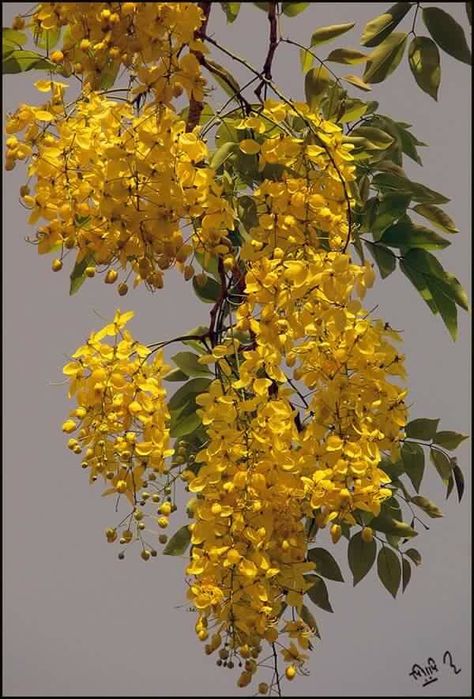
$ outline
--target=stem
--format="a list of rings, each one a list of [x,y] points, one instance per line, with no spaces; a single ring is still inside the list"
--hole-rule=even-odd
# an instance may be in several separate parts
[[[196,100],[192,93],[191,95],[186,130],[188,132],[192,131],[198,123],[204,106],[203,102]],[[204,15],[203,21],[199,29],[194,32],[194,39],[203,39],[206,30],[211,8],[211,1],[206,1],[197,3]],[[204,60],[202,52],[195,50],[191,50],[201,65]]]
[[[278,4],[277,2],[268,2],[268,18],[270,25],[269,45],[267,55],[264,64],[262,72],[267,81],[272,79],[272,64],[274,55],[279,42],[277,31],[277,19],[276,12]],[[261,103],[262,102],[261,93],[263,88],[266,87],[266,82],[262,80],[259,84],[255,91],[255,94]]]
[[[277,693],[280,697],[282,696],[278,670],[278,659],[276,651],[275,643],[273,643],[272,646],[274,662],[274,670],[276,678],[277,689]]]

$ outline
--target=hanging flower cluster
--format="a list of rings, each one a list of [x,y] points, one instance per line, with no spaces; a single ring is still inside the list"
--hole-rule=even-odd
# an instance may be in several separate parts
[[[237,311],[236,331],[251,331],[252,349],[241,350],[239,363],[234,359],[240,345],[229,339],[199,361],[218,363],[220,378],[196,401],[210,441],[195,458],[201,465],[198,474],[190,480],[189,489],[197,496],[191,507],[197,523],[191,526],[193,547],[187,573],[195,577],[188,592],[199,614],[196,630],[200,639],[207,640],[209,623],[216,630],[205,650],[210,653],[224,643],[224,655],[242,661],[249,650],[252,660],[247,660],[238,684],[246,686],[257,669],[263,639],[274,644],[294,623],[294,614],[298,617],[297,645],[283,646],[289,676],[303,664],[311,630],[301,616],[304,593],[315,583],[304,576],[315,567],[307,558],[308,539],[304,521],[313,517],[321,528],[330,522],[333,541],[339,540],[342,524],[359,524],[353,513],[363,510],[378,516],[382,502],[391,496],[390,478],[379,466],[383,449],[396,453],[406,420],[405,391],[391,381],[391,377],[404,375],[402,358],[387,339],[398,336],[378,322],[372,322],[353,293],[355,288],[362,297],[373,276],[371,268],[352,264],[346,254],[302,249],[292,256],[275,247],[272,258],[252,262],[246,277],[246,298]],[[292,608],[293,616],[285,619],[284,608]]]
[[[151,289],[163,287],[163,271],[176,263],[188,280],[193,274],[193,266],[185,263],[195,250],[226,254],[231,247],[226,235],[233,227],[234,214],[230,205],[222,196],[222,188],[215,179],[213,170],[207,165],[208,148],[196,132],[186,133],[184,120],[166,106],[149,105],[136,116],[130,103],[115,101],[93,92],[84,92],[71,113],[64,103],[63,84],[41,80],[35,84],[40,91],[52,91],[51,101],[39,108],[24,104],[8,119],[6,164],[10,169],[17,159],[28,161],[28,174],[33,183],[22,188],[22,203],[31,210],[29,223],[47,220],[37,230],[36,239],[40,254],[60,250],[60,255],[53,264],[53,269],[60,269],[67,251],[77,251],[76,262],[87,262],[86,276],[93,276],[97,272],[106,272],[105,281],[114,282],[120,269],[128,276],[134,272],[136,284],[143,279]],[[125,280],[119,290],[126,291]]]
[[[117,2],[112,3],[85,2],[81,3],[40,3],[27,24],[33,32],[43,31],[52,32],[66,28],[62,38],[62,47],[52,52],[50,57],[52,61],[62,66],[66,73],[78,75],[95,90],[103,87],[104,74],[116,75],[122,66],[131,71],[138,84],[134,91],[134,96],[150,92],[158,102],[169,104],[173,98],[185,91],[188,98],[203,99],[204,81],[200,73],[200,65],[192,50],[205,51],[202,41],[193,37],[201,25],[203,17],[202,12],[197,3],[158,3],[148,2],[126,3]]]
[[[163,498],[168,488],[168,469],[164,460],[173,454],[168,430],[169,413],[166,403],[166,392],[162,386],[162,378],[169,368],[164,362],[161,350],[154,352],[136,341],[125,327],[135,313],[117,311],[112,323],[91,334],[86,344],[78,348],[63,369],[70,382],[69,396],[78,402],[62,426],[64,432],[71,435],[67,445],[74,453],[82,455],[82,467],[89,470],[91,484],[101,478],[107,485],[104,495],[125,495],[132,507],[130,514],[122,523],[121,543],[129,543],[138,538],[143,544],[142,531],[149,516],[140,508],[147,502],[158,503],[163,499],[159,511],[158,525],[165,529],[173,506]],[[118,538],[117,530],[111,527],[107,532],[107,539],[112,542]],[[150,557],[150,552],[143,546],[142,555]],[[152,493],[146,491],[147,486],[151,487]]]
[[[318,631],[304,597],[321,582],[317,549],[308,549],[318,530],[327,527],[334,544],[354,526],[366,544],[376,546],[369,523],[380,516],[397,487],[386,460],[397,461],[407,422],[404,358],[398,350],[399,334],[362,306],[375,277],[369,262],[354,263],[347,251],[352,234],[357,159],[341,128],[303,103],[269,99],[253,105],[235,88],[241,110],[210,110],[209,122],[196,126],[204,110],[203,64],[229,89],[234,83],[225,70],[205,57],[206,3],[39,3],[31,14],[17,19],[15,29],[28,28],[44,42],[58,40],[61,48],[46,54],[61,75],[80,77],[81,94],[68,105],[65,84],[50,77],[34,84],[49,100],[40,106],[23,104],[7,119],[6,170],[24,160],[29,178],[19,192],[36,232],[34,240],[40,254],[55,253],[52,268],[58,272],[69,255],[73,260],[71,280],[103,274],[106,284],[119,280],[118,294],[127,294],[129,277],[153,291],[164,286],[164,271],[175,265],[188,281],[195,276],[195,262],[203,268],[192,285],[200,298],[212,304],[209,325],[178,338],[146,346],[135,340],[126,326],[134,313],[117,311],[112,322],[90,336],[63,368],[75,406],[62,426],[70,449],[80,457],[92,483],[103,480],[106,494],[126,499],[131,509],[120,523],[106,530],[106,539],[124,546],[138,542],[143,560],[156,556],[156,540],[168,545],[164,553],[182,554],[190,547],[185,569],[188,600],[197,616],[195,630],[209,655],[218,650],[218,665],[240,668],[238,686],[246,687],[271,656],[275,667],[269,683],[259,682],[259,693],[280,692],[277,658],[283,658],[287,680],[301,673]],[[190,495],[186,511],[191,520],[169,540],[163,531],[177,506],[176,487],[180,482]],[[163,346],[182,340],[196,352],[177,353],[173,372],[164,360]],[[185,382],[168,402],[164,380]],[[109,90],[118,74],[129,76],[128,87]],[[190,107],[177,114],[173,100],[184,94]],[[216,148],[205,135],[217,125]]]

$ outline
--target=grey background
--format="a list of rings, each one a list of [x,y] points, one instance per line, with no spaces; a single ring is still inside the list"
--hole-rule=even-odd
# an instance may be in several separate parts
[[[146,564],[131,552],[123,563],[117,560],[117,547],[106,544],[103,529],[117,522],[112,500],[100,498],[101,488],[91,489],[76,457],[67,450],[60,426],[70,407],[60,369],[66,357],[102,322],[94,312],[109,320],[117,307],[137,310],[131,329],[142,342],[170,338],[206,320],[208,309],[198,302],[182,279],[167,275],[165,288],[154,296],[139,288],[124,299],[100,280],[88,280],[77,296],[67,297],[68,271],[50,273],[51,256],[40,257],[23,239],[32,232],[17,198],[24,174],[21,164],[4,178],[4,436],[4,693],[13,696],[165,696],[246,695],[235,686],[236,673],[215,667],[215,657],[206,657],[193,632],[194,614],[185,611],[184,559],[159,557]],[[470,692],[470,502],[469,443],[464,443],[458,454],[467,479],[467,494],[459,507],[454,494],[446,504],[438,475],[430,473],[423,487],[424,494],[440,503],[446,518],[429,522],[430,531],[421,533],[414,544],[423,554],[423,565],[415,571],[406,593],[394,602],[372,573],[357,587],[330,583],[334,615],[315,609],[322,636],[309,660],[311,675],[283,686],[287,696],[467,696]],[[447,208],[461,231],[440,258],[468,289],[470,285],[470,69],[442,52],[442,79],[438,105],[416,87],[405,59],[395,74],[372,90],[384,113],[412,124],[414,133],[431,147],[424,149],[424,168],[407,162],[408,174],[452,198]],[[367,303],[379,302],[379,314],[396,328],[402,328],[414,416],[440,417],[442,428],[469,432],[470,343],[468,314],[460,312],[460,339],[454,344],[439,319],[434,317],[399,271],[376,286]],[[317,26],[354,20],[357,28],[329,46],[356,46],[364,22],[385,10],[389,3],[317,3],[296,19],[282,19],[282,33],[304,44]],[[215,2],[209,26],[222,41],[261,67],[266,50],[267,22],[263,12],[246,5],[234,26],[226,27],[223,13]],[[302,97],[302,81],[296,48],[281,44],[275,58],[274,75],[288,95]],[[438,682],[422,689],[408,674],[413,663],[432,657],[440,664],[447,649],[463,671],[457,675],[441,666]],[[38,100],[33,84],[35,74],[4,77],[4,111],[13,111],[20,102]],[[430,3],[448,9],[470,33],[463,3]],[[30,5],[6,2],[3,26],[8,26],[13,16]],[[334,550],[347,573],[344,539]],[[229,66],[216,51],[212,58]],[[417,33],[426,35],[420,20]]]

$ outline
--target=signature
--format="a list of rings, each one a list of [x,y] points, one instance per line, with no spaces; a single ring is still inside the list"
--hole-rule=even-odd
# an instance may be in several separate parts
[[[435,660],[433,657],[429,657],[424,665],[417,663],[413,664],[411,671],[408,673],[415,681],[422,680],[422,686],[424,687],[438,680],[438,677],[434,674],[439,672],[439,670]],[[444,654],[442,660],[443,665],[451,669],[453,673],[457,675],[461,672],[461,668],[455,664],[452,653],[448,650]]]

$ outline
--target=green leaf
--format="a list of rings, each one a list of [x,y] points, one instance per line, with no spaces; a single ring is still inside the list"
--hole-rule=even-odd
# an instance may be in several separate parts
[[[340,568],[330,552],[323,548],[315,547],[316,548],[309,549],[307,555],[308,559],[316,564],[316,572],[323,577],[333,580],[343,582],[344,580]]]
[[[362,137],[368,140],[375,149],[385,150],[393,144],[394,140],[391,136],[381,129],[369,126],[360,126],[352,131],[352,135]]]
[[[402,259],[399,263],[401,270],[413,284],[434,314],[438,313],[438,309],[433,299],[432,293],[429,289],[424,276],[414,269]]]
[[[419,418],[420,419],[415,419],[407,423],[405,430],[407,437],[421,440],[430,441],[435,437],[437,429],[439,423],[439,419],[435,419]]]
[[[215,281],[212,277],[206,275],[206,281],[204,286],[197,282],[196,277],[194,277],[192,282],[194,290],[199,299],[206,303],[214,304],[220,296],[221,292],[221,288],[219,283]]]
[[[88,253],[81,261],[75,263],[74,267],[70,275],[70,287],[69,294],[73,295],[77,292],[84,282],[86,278],[85,269],[89,266],[94,266],[94,257],[92,253]]]
[[[445,270],[435,256],[425,250],[417,249],[412,249],[404,257],[406,263],[422,274],[426,279],[427,283],[432,279],[443,293],[464,309],[469,310],[467,295],[460,283],[456,278]]]
[[[371,86],[368,84],[358,76],[350,74],[342,76],[342,80],[357,87],[363,91],[368,92],[366,91],[371,91]]]
[[[371,520],[370,526],[375,530],[389,535],[406,538],[411,538],[417,536],[417,532],[411,526],[404,522],[390,517],[390,516],[383,512],[381,514]]]
[[[49,53],[49,51],[56,46],[60,38],[62,29],[61,27],[55,27],[50,29],[35,28],[34,33],[34,44],[40,48],[46,49]]]
[[[438,506],[433,502],[423,496],[418,495],[411,498],[411,502],[421,508],[429,517],[434,518],[439,518],[444,516]]]
[[[436,206],[431,204],[418,204],[413,207],[418,214],[431,221],[441,229],[448,233],[457,233],[458,229],[452,220],[443,210]]]
[[[454,486],[454,478],[453,474],[451,474],[448,480],[447,487],[446,495],[446,499],[450,499],[449,498]]]
[[[377,569],[380,580],[389,593],[395,598],[400,585],[401,577],[401,566],[398,556],[389,548],[385,546],[382,546],[377,557]]]
[[[453,466],[453,473],[456,485],[458,496],[458,501],[460,502],[462,498],[464,491],[465,486],[464,477],[460,468],[453,458],[454,463]]]
[[[357,50],[354,49],[342,48],[332,50],[325,60],[337,63],[348,65],[353,65],[363,63],[367,61],[367,55]]]
[[[188,525],[184,525],[169,539],[163,551],[163,554],[168,555],[176,556],[184,554],[190,544],[191,536]]]
[[[407,33],[396,32],[390,35],[383,43],[378,46],[369,54],[366,68],[363,75],[364,81],[368,83],[379,83],[386,79],[398,66],[403,56],[407,39]]]
[[[409,562],[406,558],[402,558],[402,592],[404,592],[406,588],[409,583],[411,576],[411,567]]]
[[[191,352],[179,352],[171,358],[180,370],[181,369],[188,377],[209,377],[210,372],[205,365],[198,363],[198,355]]]
[[[308,71],[305,76],[305,92],[306,100],[311,109],[315,109],[319,104],[325,91],[329,84],[331,79],[328,70],[322,65]]]
[[[310,2],[282,2],[282,12],[287,16],[291,17],[296,16],[305,10],[310,4]]]
[[[121,65],[120,59],[115,60],[109,60],[103,69],[101,70],[100,75],[99,87],[103,90],[108,90],[114,85],[118,75]]]
[[[170,410],[176,410],[183,406],[188,401],[190,397],[195,398],[196,395],[202,393],[207,390],[211,382],[211,378],[193,378],[177,390],[169,401],[168,406]]]
[[[218,149],[214,152],[210,161],[210,167],[216,170],[234,153],[238,150],[238,145],[234,142],[227,142],[220,145]]]
[[[440,8],[434,7],[423,8],[422,14],[424,23],[432,37],[439,47],[447,53],[457,59],[470,65],[471,63],[471,53],[467,43],[463,29],[452,16]]]
[[[405,469],[405,471],[410,479],[417,494],[424,474],[425,462],[424,452],[422,448],[419,444],[415,444],[406,442],[402,445],[401,452],[401,456]]]
[[[226,15],[227,23],[233,23],[239,14],[241,2],[219,2],[222,8]]]
[[[232,97],[241,91],[240,85],[233,75],[226,69],[211,59],[206,58],[206,64],[212,68],[211,75],[228,96]]]
[[[449,199],[443,195],[419,183],[414,182],[403,176],[390,173],[382,173],[374,176],[372,183],[374,187],[383,190],[411,194],[412,199],[418,202],[424,203],[437,204],[449,203]]]
[[[451,459],[443,452],[432,448],[430,451],[430,458],[442,480],[446,485],[451,475],[452,469]]]
[[[57,71],[57,66],[53,63],[39,54],[33,51],[19,50],[15,50],[3,61],[2,66],[3,73],[8,74],[14,74],[24,72],[35,69],[40,70],[46,70]]]
[[[192,433],[202,424],[200,419],[196,412],[193,412],[186,414],[186,410],[175,413],[171,413],[170,432],[171,437],[176,438],[183,437]],[[192,404],[186,404],[190,407]]]
[[[439,50],[436,45],[430,38],[417,36],[411,42],[409,48],[409,65],[412,73],[419,87],[437,101],[437,98],[441,75]]]
[[[453,431],[440,431],[435,434],[433,440],[434,444],[439,445],[449,450],[455,450],[464,440],[468,438],[468,435],[464,435]]]
[[[300,612],[300,617],[307,625],[314,634],[320,639],[320,636],[316,621],[313,615],[306,605],[303,605]]]
[[[416,549],[412,548],[410,548],[404,552],[404,555],[408,556],[413,563],[417,566],[421,565],[422,559],[421,555]]]
[[[307,575],[305,577],[308,582],[312,582],[312,587],[307,592],[312,602],[322,609],[328,612],[333,612],[329,599],[327,587],[325,581],[319,575]]]
[[[406,212],[411,200],[410,194],[400,194],[393,192],[389,192],[384,195],[381,201],[377,202],[375,218],[371,226],[371,231],[375,241],[380,240],[381,236],[394,222],[399,220]]]
[[[305,74],[310,70],[313,64],[314,56],[308,50],[304,48],[300,50],[300,64],[302,72]]]
[[[258,225],[258,218],[256,202],[254,198],[247,195],[243,195],[237,199],[238,212],[239,218],[244,227],[247,232]]]
[[[348,561],[350,569],[353,575],[353,586],[357,585],[362,580],[372,567],[375,561],[377,548],[375,539],[369,542],[364,542],[359,531],[351,537],[348,547]]]
[[[26,33],[8,28],[2,28],[2,43],[7,42],[17,47],[21,47],[28,42],[28,38]]]
[[[371,243],[370,241],[365,241],[366,246],[376,263],[382,278],[383,279],[390,275],[396,268],[396,257],[393,252],[383,246],[383,245]]]
[[[355,23],[343,23],[345,24],[332,25],[321,27],[314,32],[311,39],[311,46],[315,46],[323,44],[332,40],[351,30],[355,25]]]
[[[163,377],[164,380],[172,382],[182,381],[186,381],[188,377],[187,376],[186,374],[179,369],[173,369],[164,376]]]
[[[450,296],[446,295],[444,290],[438,282],[438,281],[431,277],[427,277],[426,281],[441,316],[454,342],[457,338],[458,330],[456,305]]]
[[[388,36],[404,17],[410,9],[411,2],[398,2],[386,11],[387,12],[371,20],[365,25],[361,39],[361,44],[368,47],[377,46]]]
[[[344,99],[341,105],[338,117],[338,122],[345,123],[352,121],[356,121],[367,112],[367,104],[356,98],[352,98],[348,99]]]

